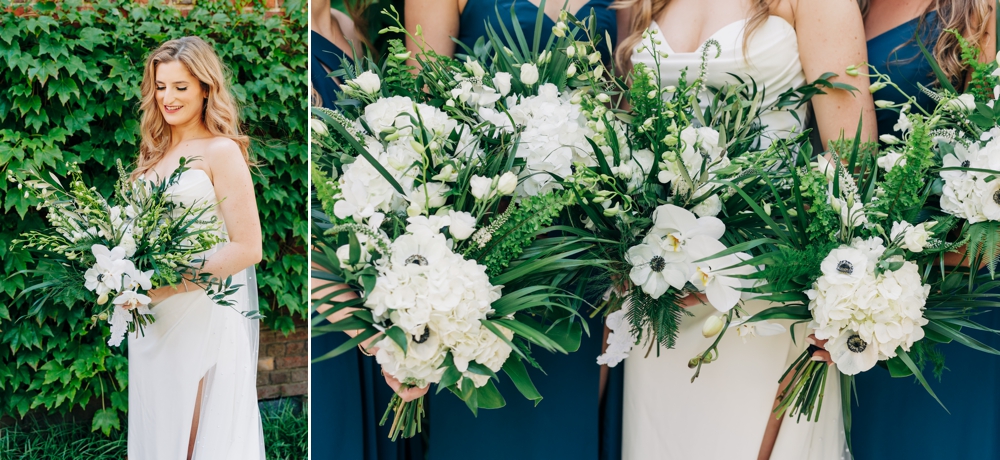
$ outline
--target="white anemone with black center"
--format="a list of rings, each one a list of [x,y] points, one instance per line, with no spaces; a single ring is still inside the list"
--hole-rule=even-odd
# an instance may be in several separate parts
[[[813,316],[810,326],[819,340],[829,340],[826,347],[841,372],[852,375],[869,370],[879,361],[895,357],[899,348],[908,351],[913,343],[925,337],[922,327],[929,322],[922,314],[931,287],[923,283],[916,263],[899,259],[894,260],[903,263],[900,269],[876,274],[877,263],[886,250],[880,238],[863,239],[855,238],[850,245],[844,245],[830,252],[821,265],[822,274],[806,293],[810,299],[809,308]]]

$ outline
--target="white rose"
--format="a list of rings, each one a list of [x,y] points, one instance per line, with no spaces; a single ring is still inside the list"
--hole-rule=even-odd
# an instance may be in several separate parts
[[[949,101],[946,105],[946,109],[957,111],[968,112],[975,108],[975,97],[971,94],[963,94],[957,98]]]
[[[469,213],[451,210],[449,212],[450,222],[449,231],[454,239],[459,240],[464,240],[470,237],[474,232],[476,228],[476,218]]]
[[[348,80],[346,83],[351,87],[373,96],[379,92],[381,83],[378,75],[371,71],[366,71],[352,80]]]
[[[311,117],[309,123],[312,130],[317,137],[323,137],[327,135],[328,131],[326,125],[323,121]]]
[[[537,67],[533,64],[523,64],[520,70],[520,78],[522,82],[526,85],[531,85],[535,84],[538,80],[539,76]]]
[[[910,224],[905,222],[894,222],[890,234],[892,240],[902,237],[901,247],[912,252],[921,252],[927,245],[931,236],[926,223],[922,223],[916,226]]]
[[[718,195],[713,194],[694,207],[690,210],[699,217],[707,217],[705,216],[713,217],[717,216],[722,210],[722,202]]]
[[[492,193],[493,185],[493,179],[488,177],[473,175],[470,179],[471,194],[478,200],[482,200],[491,198],[495,195]]]
[[[506,72],[498,72],[492,80],[495,86],[495,88],[502,96],[506,96],[510,92],[511,88],[511,81],[512,75]]]
[[[501,175],[497,184],[497,192],[505,196],[513,194],[518,183],[517,175],[512,172],[508,171]]]

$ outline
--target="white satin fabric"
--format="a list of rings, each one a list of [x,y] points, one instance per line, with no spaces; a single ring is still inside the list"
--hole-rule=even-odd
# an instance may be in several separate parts
[[[673,459],[726,460],[756,459],[783,372],[805,348],[803,327],[796,327],[796,345],[788,333],[767,337],[748,337],[745,343],[733,329],[720,342],[721,355],[718,360],[703,366],[699,378],[692,383],[693,370],[688,368],[688,361],[706,350],[714,340],[702,337],[701,328],[707,316],[719,313],[710,305],[697,305],[687,310],[695,316],[682,319],[676,349],[662,349],[658,358],[655,349],[646,357],[646,349],[634,349],[625,363],[623,431],[623,460]],[[715,87],[738,82],[729,73],[753,78],[759,89],[765,89],[764,108],[774,104],[781,92],[805,83],[794,27],[780,17],[770,16],[750,38],[747,60],[743,54],[744,20],[728,25],[711,36],[721,44],[721,56],[708,60],[707,85]],[[771,460],[840,460],[846,454],[840,407],[839,381],[834,373],[828,378],[820,421],[795,423],[795,419],[784,418]],[[649,28],[660,43],[656,51],[669,53],[669,57],[660,60],[661,85],[676,85],[682,69],[688,69],[688,82],[696,79],[701,60],[700,50],[692,53],[674,53],[654,21]],[[761,117],[766,139],[775,139],[803,129],[789,111],[767,110]],[[656,68],[647,38],[644,51],[633,55],[633,62]],[[752,315],[771,306],[763,301],[745,301],[744,306]],[[797,115],[805,121],[806,108],[802,107]],[[780,321],[787,329],[790,322]]]
[[[233,283],[245,286],[232,296],[236,303],[236,309],[217,305],[201,290],[177,294],[151,307],[156,322],[146,328],[143,336],[130,335],[128,344],[129,364],[129,384],[128,455],[131,460],[182,460],[186,458],[199,383],[204,378],[197,436],[193,456],[197,460],[265,460],[261,420],[257,404],[256,379],[257,350],[259,337],[258,320],[248,319],[238,311],[256,310],[256,286],[251,268],[233,277]],[[185,172],[169,191],[175,201],[190,205],[196,202],[217,202],[212,182],[204,171],[192,169]],[[206,214],[205,218],[220,218],[214,211]],[[224,227],[222,231],[228,242]]]

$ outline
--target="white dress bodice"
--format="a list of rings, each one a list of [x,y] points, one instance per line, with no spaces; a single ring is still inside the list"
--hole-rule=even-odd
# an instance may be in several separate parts
[[[806,81],[800,60],[796,33],[793,27],[781,17],[771,15],[751,35],[745,56],[743,46],[746,20],[735,21],[710,36],[720,44],[719,56],[715,58],[715,47],[710,50],[707,65],[706,86],[718,88],[740,82],[731,74],[740,75],[747,83],[751,77],[759,89],[764,91],[760,121],[765,128],[764,143],[776,137],[788,137],[791,132],[801,132],[803,128],[799,120],[805,121],[807,112],[805,105],[797,110],[798,121],[790,110],[773,108],[779,97],[786,90],[802,86]],[[667,53],[667,57],[658,59],[662,86],[677,85],[681,72],[686,69],[689,83],[696,78],[702,62],[702,46],[693,52],[674,52],[654,20],[648,28],[649,34],[642,42],[641,51],[632,55],[632,65],[641,63],[652,69],[657,68],[652,52]],[[707,102],[707,95],[701,94],[702,106]],[[652,40],[659,40],[659,44],[653,44]]]

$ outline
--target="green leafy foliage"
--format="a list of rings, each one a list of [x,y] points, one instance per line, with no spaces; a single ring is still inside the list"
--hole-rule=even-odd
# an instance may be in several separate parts
[[[134,164],[138,149],[140,84],[145,56],[166,40],[196,34],[212,44],[231,70],[234,93],[242,108],[246,131],[255,140],[251,148],[258,165],[254,177],[264,237],[264,260],[258,268],[262,312],[272,327],[287,332],[293,330],[293,317],[304,318],[306,310],[304,239],[307,233],[305,210],[307,172],[306,19],[304,8],[290,8],[285,16],[267,16],[262,2],[240,10],[228,2],[203,2],[186,14],[158,3],[94,1],[67,0],[59,3],[36,3],[34,15],[19,17],[9,11],[0,13],[0,153],[0,173],[21,175],[30,168],[66,175],[69,165],[79,165],[85,180],[107,197],[115,187],[115,161]],[[92,427],[105,432],[122,426],[126,408],[127,364],[124,354],[106,347],[107,328],[89,328],[89,309],[68,295],[27,317],[32,298],[13,299],[29,283],[24,274],[15,274],[33,265],[27,250],[12,250],[9,243],[21,233],[45,226],[42,215],[33,208],[38,203],[6,179],[0,185],[4,217],[0,226],[0,287],[0,413],[21,416],[36,408],[59,413],[102,399],[106,409]]]

